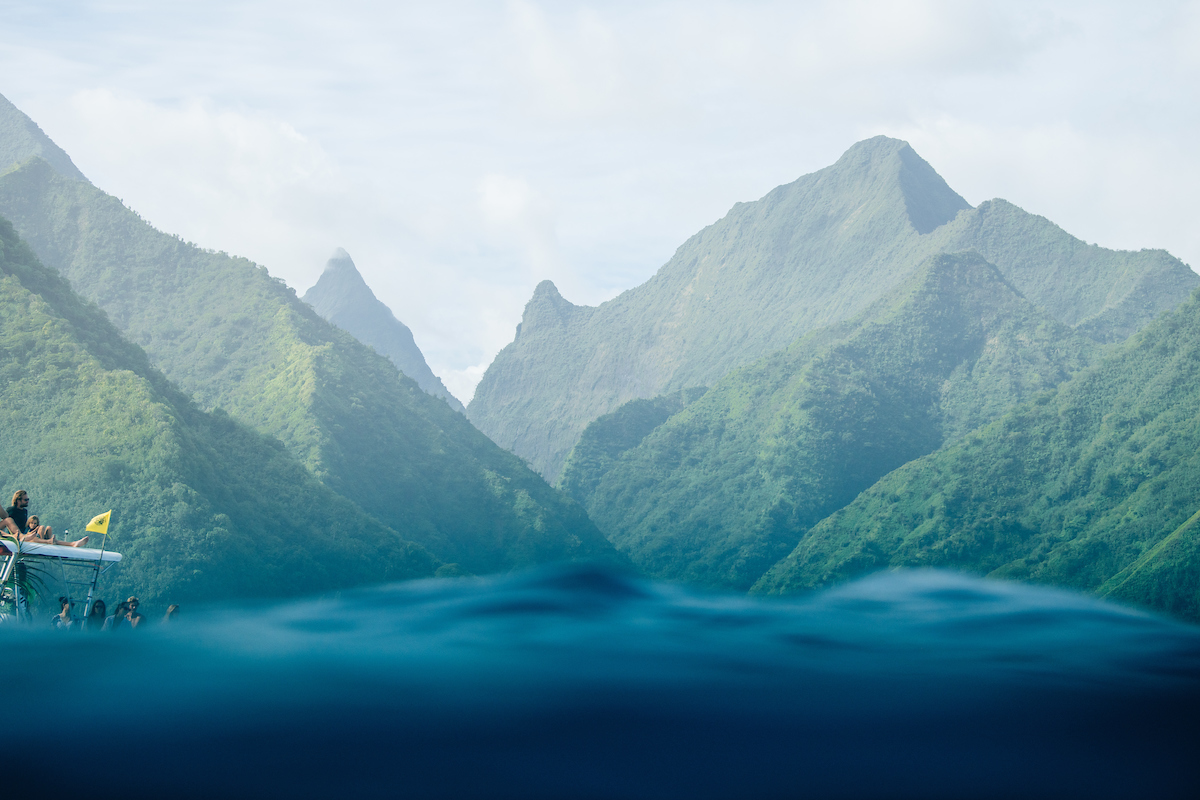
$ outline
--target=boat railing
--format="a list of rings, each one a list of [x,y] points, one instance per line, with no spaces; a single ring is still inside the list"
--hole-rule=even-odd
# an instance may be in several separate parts
[[[114,551],[25,541],[3,538],[0,542],[0,598],[12,603],[17,619],[29,621],[32,617],[27,590],[19,579],[22,565],[39,564],[46,568],[57,571],[72,610],[76,604],[76,596],[83,598],[84,619],[90,614],[100,577],[122,560],[122,555]]]

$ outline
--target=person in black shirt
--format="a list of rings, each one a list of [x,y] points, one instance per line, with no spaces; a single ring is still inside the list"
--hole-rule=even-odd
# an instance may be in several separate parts
[[[6,510],[0,510],[0,535],[8,534],[19,540],[23,538],[24,531],[19,528],[16,523],[8,514]]]
[[[29,499],[28,494],[25,490],[19,490],[13,495],[11,504],[6,510],[8,517],[12,519],[14,523],[20,531],[25,532],[27,524]]]
[[[86,545],[89,537],[86,536],[75,542],[59,541],[54,537],[50,526],[39,525],[36,530],[25,532],[28,516],[29,496],[27,490],[19,490],[13,494],[12,504],[6,510],[8,516],[23,534],[20,538],[26,541],[66,546],[80,547]]]

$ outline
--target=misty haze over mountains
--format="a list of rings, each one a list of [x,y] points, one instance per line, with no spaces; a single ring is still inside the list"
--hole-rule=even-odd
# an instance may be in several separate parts
[[[408,329],[377,297],[341,249],[304,298],[247,259],[206,251],[156,229],[86,179],[32,121],[6,102],[0,110],[0,198],[10,322],[5,365],[14,388],[29,380],[57,404],[60,423],[51,426],[36,404],[15,405],[8,463],[54,513],[81,514],[76,486],[86,480],[91,494],[139,497],[125,547],[153,597],[196,596],[219,587],[210,551],[195,543],[227,543],[249,517],[265,546],[244,569],[275,570],[308,496],[330,511],[329,529],[310,525],[311,549],[335,548],[343,559],[334,567],[307,560],[277,572],[261,587],[227,578],[220,590],[234,595],[285,594],[399,577],[492,573],[563,560],[593,561],[706,587],[774,593],[804,591],[880,568],[934,564],[983,574],[1063,584],[1198,619],[1195,591],[1200,475],[1184,446],[1194,398],[1184,369],[1196,323],[1189,299],[1200,277],[1164,250],[1114,251],[1089,244],[999,198],[971,207],[906,142],[880,136],[852,145],[836,163],[743,204],[689,239],[650,280],[597,307],[575,306],[548,280],[537,286],[513,341],[492,362],[466,412],[429,368]],[[55,472],[70,432],[94,431],[92,472]],[[275,499],[270,513],[232,499],[246,475],[227,466],[240,456],[258,468],[253,491]],[[51,340],[17,324],[35,306]],[[40,373],[24,376],[20,353],[38,353]],[[138,391],[99,392],[128,378],[141,381]],[[1103,404],[1078,400],[1103,385]]]

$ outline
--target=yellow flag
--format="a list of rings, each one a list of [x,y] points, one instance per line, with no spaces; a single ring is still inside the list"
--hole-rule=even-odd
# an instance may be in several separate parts
[[[85,531],[99,533],[107,535],[110,518],[112,510],[96,516],[85,526]]]

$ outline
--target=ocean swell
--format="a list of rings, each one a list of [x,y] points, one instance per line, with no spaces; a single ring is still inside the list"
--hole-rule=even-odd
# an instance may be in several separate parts
[[[587,567],[563,566],[496,578],[420,581],[277,605],[197,610],[177,626],[115,635],[87,635],[9,628],[0,632],[7,684],[10,788],[52,797],[82,792],[94,797],[408,797],[569,798],[1188,797],[1199,784],[1200,630],[1071,593],[931,571],[885,573],[801,600],[770,600],[700,593]]]

